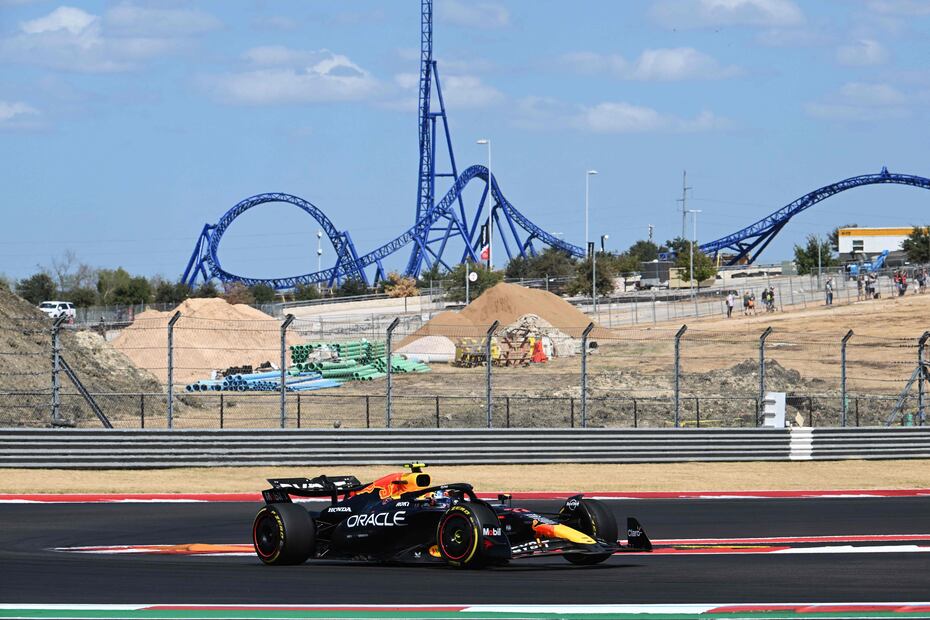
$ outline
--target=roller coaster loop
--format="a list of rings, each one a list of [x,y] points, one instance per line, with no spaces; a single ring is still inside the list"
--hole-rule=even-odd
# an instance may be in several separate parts
[[[365,268],[376,266],[375,281],[383,279],[386,273],[382,264],[383,259],[422,238],[423,231],[431,229],[442,219],[448,220],[469,242],[469,248],[477,248],[483,211],[487,200],[487,185],[471,224],[462,221],[455,207],[467,185],[476,179],[486,184],[488,179],[487,168],[478,164],[465,170],[434,208],[428,210],[413,226],[391,241],[362,256],[358,256],[348,231],[339,231],[324,213],[306,200],[286,193],[268,193],[256,195],[241,201],[224,214],[215,225],[205,225],[183,276],[183,281],[192,285],[199,276],[205,281],[215,277],[224,283],[239,282],[248,286],[264,284],[280,289],[325,282],[330,286],[350,277],[370,284]],[[316,220],[333,245],[338,260],[333,267],[301,275],[270,279],[243,277],[223,269],[217,252],[223,235],[234,220],[248,210],[263,204],[284,202],[297,206]],[[584,256],[583,248],[566,242],[546,232],[521,213],[504,197],[495,178],[493,182],[493,217],[508,257],[535,255],[534,241],[560,249],[576,257]],[[426,261],[430,264],[441,264],[442,249],[435,253],[424,244]],[[512,248],[504,231],[511,235]]]

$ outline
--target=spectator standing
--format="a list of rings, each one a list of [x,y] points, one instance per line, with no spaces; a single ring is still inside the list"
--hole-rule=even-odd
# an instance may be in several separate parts
[[[735,303],[735,296],[733,292],[734,291],[730,291],[726,297],[727,319],[732,318],[732,314]]]
[[[859,274],[857,278],[857,301],[861,301],[863,298],[865,279],[864,274]]]
[[[749,307],[750,313],[754,316],[756,313],[756,298],[754,292],[750,290],[749,295]]]
[[[750,304],[750,293],[748,290],[744,292],[743,299],[743,310],[744,316],[749,314]]]
[[[830,276],[826,281],[825,288],[826,306],[832,306],[833,298],[833,280]]]

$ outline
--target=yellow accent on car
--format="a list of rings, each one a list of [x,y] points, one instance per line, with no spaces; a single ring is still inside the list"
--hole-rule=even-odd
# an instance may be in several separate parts
[[[560,524],[546,524],[535,522],[533,525],[533,530],[537,535],[552,538],[558,538],[581,544],[596,544],[595,540],[589,536],[568,526]]]

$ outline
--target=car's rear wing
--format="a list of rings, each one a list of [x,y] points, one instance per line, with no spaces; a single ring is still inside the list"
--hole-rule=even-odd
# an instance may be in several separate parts
[[[266,503],[277,503],[291,501],[289,496],[308,497],[330,497],[335,503],[340,495],[346,495],[351,492],[360,490],[365,487],[355,476],[328,476],[322,475],[311,479],[307,478],[293,478],[267,479],[273,487],[262,492]]]

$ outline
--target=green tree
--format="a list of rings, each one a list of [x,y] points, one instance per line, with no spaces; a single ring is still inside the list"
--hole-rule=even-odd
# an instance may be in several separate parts
[[[421,289],[428,289],[431,285],[435,286],[438,282],[449,278],[449,274],[443,272],[439,264],[434,263],[429,270],[421,271],[417,283],[417,287]]]
[[[97,293],[93,288],[85,287],[78,287],[61,294],[63,300],[72,302],[77,307],[89,307],[95,305],[97,297]]]
[[[697,243],[694,244],[694,261],[693,270],[695,286],[700,287],[700,283],[708,279],[715,277],[717,269],[712,258],[700,251]],[[691,274],[691,251],[690,243],[688,248],[678,253],[676,260],[675,266],[682,270],[680,277],[683,281],[689,281]]]
[[[115,270],[107,269],[103,269],[98,272],[97,284],[98,302],[102,305],[110,305],[118,303],[117,298],[118,292],[120,297],[130,286],[130,282],[132,278],[126,270],[120,267]]]
[[[171,304],[175,305],[181,303],[191,295],[191,288],[185,283],[180,281],[173,283],[162,279],[158,279],[153,282],[153,302],[160,304]]]
[[[369,292],[367,287],[364,282],[359,279],[353,278],[348,278],[342,282],[339,286],[332,289],[332,293],[334,297],[348,297],[364,295]]]
[[[570,255],[561,249],[549,247],[535,256],[517,257],[509,262],[505,271],[505,276],[510,279],[523,278],[559,278],[568,277],[574,274],[577,266],[577,261]]]
[[[276,291],[273,287],[265,284],[257,284],[249,288],[256,304],[267,304],[274,303]]]
[[[614,280],[617,275],[617,259],[606,252],[597,252],[596,264],[592,263],[591,257],[578,263],[574,280],[570,282],[567,291],[572,295],[583,295],[592,296],[592,270],[596,268],[596,281],[598,297],[613,292],[615,287]]]
[[[647,240],[639,240],[634,243],[625,253],[639,262],[646,262],[656,260],[660,251],[659,246],[652,242]]]
[[[309,284],[311,285],[298,284],[293,291],[293,297],[295,301],[302,301],[315,300],[321,298],[321,294],[318,287],[315,285]]]
[[[9,278],[4,274],[0,274],[0,289],[3,289],[9,291],[11,290],[11,282]]]
[[[684,238],[679,236],[671,240],[667,241],[665,245],[659,250],[673,253],[675,256],[679,256],[684,252],[690,252],[690,240]]]
[[[16,292],[19,296],[36,305],[44,301],[53,300],[56,295],[56,288],[53,280],[47,273],[41,272],[20,281],[16,284]]]
[[[821,267],[825,269],[834,266],[838,265],[838,261],[832,252],[830,242],[828,238],[821,238],[814,234],[808,234],[805,245],[799,245],[795,244],[794,249],[795,261],[799,275],[804,275],[817,272],[818,263],[818,256],[819,254]]]
[[[928,228],[915,226],[910,234],[902,243],[901,248],[906,254],[909,262],[913,263],[924,264],[930,262],[930,235],[928,235]]]
[[[191,297],[198,298],[215,298],[220,296],[220,293],[215,283],[211,279],[211,281],[204,282],[192,292]]]
[[[255,299],[250,288],[239,282],[234,282],[225,286],[224,293],[220,296],[230,304],[245,304],[250,305],[255,303]]]
[[[477,299],[481,294],[503,280],[503,272],[488,270],[486,266],[482,265],[471,264],[471,270],[477,274],[477,281],[468,283],[470,301]],[[446,298],[452,301],[465,302],[465,289],[466,268],[465,264],[459,264],[450,273],[446,281]]]

